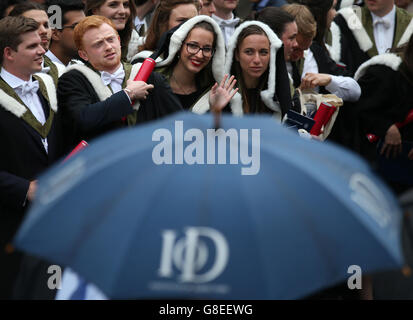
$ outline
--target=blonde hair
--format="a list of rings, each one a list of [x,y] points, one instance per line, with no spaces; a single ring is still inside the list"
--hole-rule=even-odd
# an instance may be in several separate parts
[[[282,6],[282,9],[287,12],[293,16],[297,25],[298,31],[302,36],[309,39],[313,39],[316,35],[317,29],[317,24],[310,10],[304,5],[293,3],[294,4],[289,4]]]

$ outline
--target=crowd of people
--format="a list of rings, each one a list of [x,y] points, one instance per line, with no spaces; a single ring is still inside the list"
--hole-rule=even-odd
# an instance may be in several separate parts
[[[0,299],[21,298],[54,298],[54,292],[47,289],[47,266],[45,262],[18,252],[10,243],[36,193],[37,177],[54,163],[66,155],[82,140],[90,141],[110,131],[151,121],[182,110],[203,114],[210,111],[217,113],[226,112],[238,116],[257,113],[269,114],[280,124],[290,110],[303,114],[306,110],[297,97],[302,91],[311,90],[320,94],[332,94],[344,100],[328,139],[358,153],[366,159],[397,194],[413,187],[413,129],[411,112],[413,108],[413,22],[411,14],[396,5],[393,0],[340,1],[330,0],[251,1],[251,11],[245,16],[238,16],[239,0],[2,0],[0,11],[0,134],[3,147],[0,164]],[[156,68],[147,81],[133,81],[144,59],[156,54]]]

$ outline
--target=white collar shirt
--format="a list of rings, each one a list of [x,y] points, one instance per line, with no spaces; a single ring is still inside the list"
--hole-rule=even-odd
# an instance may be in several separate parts
[[[102,81],[104,85],[112,87],[111,88],[113,93],[116,93],[122,90],[122,85],[124,80],[125,74],[125,72],[122,64],[120,64],[119,68],[114,72],[113,73],[109,73],[104,71],[100,71]]]
[[[386,16],[380,17],[371,12],[373,24],[373,32],[376,46],[379,54],[385,53],[388,49],[392,48],[394,34],[395,28],[395,24],[396,10],[394,5],[392,9]]]
[[[11,87],[23,102],[31,112],[37,120],[39,122],[44,125],[46,121],[45,115],[40,99],[37,92],[29,92],[24,94],[22,89],[26,84],[31,86],[35,83],[39,83],[37,81],[33,81],[32,77],[29,81],[25,81],[15,76],[7,71],[3,68],[1,68],[0,75],[5,82]],[[48,151],[47,139],[42,139],[46,152]]]
[[[225,43],[227,46],[229,40],[233,34],[238,23],[239,23],[240,19],[236,17],[234,17],[233,13],[231,19],[227,19],[227,20],[221,18],[213,14],[212,13],[212,18],[217,22],[221,29],[224,37]]]

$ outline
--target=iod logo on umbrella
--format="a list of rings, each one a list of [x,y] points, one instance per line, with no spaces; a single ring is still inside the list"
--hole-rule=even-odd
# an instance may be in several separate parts
[[[174,276],[174,269],[180,270],[180,275],[178,275],[178,281],[184,283],[203,283],[211,281],[217,278],[224,270],[228,263],[229,253],[228,243],[222,233],[214,229],[205,227],[188,227],[185,231],[185,236],[178,240],[176,230],[164,230],[162,234],[163,242],[160,265],[158,276],[165,278],[170,278]]]
[[[228,157],[231,165],[240,163],[245,166],[241,168],[241,175],[255,175],[259,173],[260,169],[260,129],[251,129],[251,143],[250,140],[249,129],[241,129],[237,130],[232,128],[225,131],[224,129],[206,129],[206,137],[201,129],[193,128],[183,131],[183,121],[175,121],[174,136],[169,129],[162,128],[154,131],[152,137],[152,141],[160,141],[153,149],[152,154],[153,162],[158,165],[165,164],[181,164],[185,163],[190,165],[197,164],[227,164]],[[251,145],[251,157],[249,154],[249,145]],[[229,148],[227,148],[227,140],[229,140]],[[188,142],[184,149],[184,147],[184,142]],[[229,150],[229,157],[226,155]],[[216,163],[216,153],[218,161]]]

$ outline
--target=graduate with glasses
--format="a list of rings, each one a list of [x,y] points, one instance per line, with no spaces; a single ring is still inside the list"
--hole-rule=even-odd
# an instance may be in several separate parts
[[[157,71],[164,75],[168,80],[173,92],[179,99],[184,109],[192,111],[196,113],[204,113],[208,111],[217,98],[215,90],[211,91],[215,83],[221,83],[224,76],[223,70],[225,57],[225,45],[221,31],[217,23],[211,18],[205,15],[200,15],[190,19],[183,24],[172,34],[167,55],[157,63]],[[234,79],[230,80],[228,88],[233,84],[235,84]],[[142,52],[142,57],[147,56],[148,52]]]
[[[84,6],[81,0],[47,0],[47,6],[59,6],[62,13],[62,18],[61,25],[52,26],[52,38],[49,50],[46,54],[47,57],[56,64],[59,64],[65,67],[74,62],[72,59],[79,59],[76,46],[73,37],[74,33],[74,29],[79,22],[85,17],[84,10],[83,12]],[[50,17],[53,13],[52,11],[49,13]]]

